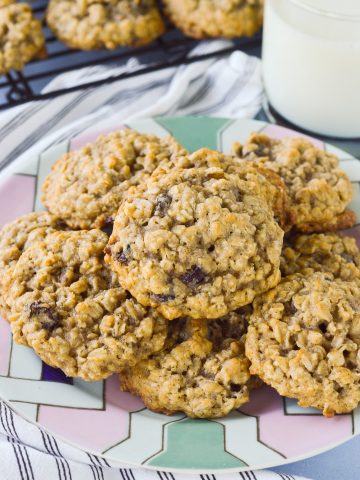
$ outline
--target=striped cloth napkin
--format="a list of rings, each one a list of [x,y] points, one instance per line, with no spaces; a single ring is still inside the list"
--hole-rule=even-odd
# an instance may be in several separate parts
[[[153,116],[197,115],[218,116],[233,118],[253,118],[259,110],[263,99],[260,64],[259,60],[238,51],[225,58],[206,60],[192,64],[139,76],[93,89],[86,89],[50,100],[35,102],[9,110],[0,116],[0,169],[5,169],[9,172],[16,170],[17,163],[25,156],[36,155],[61,142],[92,130],[100,121],[102,131],[116,119],[119,125],[125,120]],[[156,480],[219,480],[237,478],[245,480],[296,480],[293,476],[265,471],[230,474],[208,475],[203,474],[187,475],[153,471],[112,464],[103,459],[75,448],[57,439],[20,417],[4,402],[0,402],[0,480]],[[133,59],[124,66],[110,68],[103,66],[88,68],[60,76],[51,82],[46,91],[80,83],[87,79],[96,80],[103,77],[136,70],[140,65]],[[196,47],[195,54],[204,54],[226,47],[225,41],[212,41]]]
[[[86,89],[64,95],[55,99],[49,99],[14,108],[0,115],[0,169],[10,166],[15,169],[16,161],[25,151],[27,155],[37,154],[51,146],[84,133],[100,121],[103,131],[114,117],[120,122],[141,117],[201,115],[234,118],[253,118],[260,108],[263,98],[260,61],[256,58],[248,56],[239,51],[227,57],[216,60],[210,59],[191,64],[137,76],[93,89]],[[131,59],[126,65],[118,67],[99,66],[87,68],[59,76],[48,85],[45,91],[55,90],[90,80],[96,80],[126,72],[133,72],[140,68],[136,59]],[[226,48],[228,41],[214,41],[199,45],[191,54],[202,55]]]

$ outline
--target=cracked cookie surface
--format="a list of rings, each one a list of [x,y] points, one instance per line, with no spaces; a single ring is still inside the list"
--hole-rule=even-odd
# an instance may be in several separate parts
[[[263,18],[263,0],[164,0],[165,12],[174,24],[187,35],[195,38],[218,37],[230,37],[251,36],[261,27]]]
[[[8,317],[8,308],[2,296],[2,285],[6,277],[10,274],[10,270],[14,267],[24,250],[28,248],[35,242],[43,238],[49,233],[58,230],[63,230],[65,226],[61,220],[47,212],[31,212],[5,225],[0,231],[0,314],[6,318]]]
[[[93,143],[87,145],[81,149],[70,152],[61,157],[53,166],[43,185],[43,202],[50,212],[62,218],[72,228],[80,228],[85,229],[101,227],[112,222],[122,198],[129,187],[142,181],[155,170],[159,163],[178,155],[188,153],[171,137],[161,139],[154,135],[142,134],[130,129],[123,129],[100,137]]]
[[[307,276],[297,275],[286,277],[277,287],[256,299],[246,339],[246,354],[251,362],[250,371],[277,390],[281,395],[296,398],[301,407],[314,407],[322,410],[324,415],[331,416],[336,413],[347,413],[356,408],[360,400],[360,288],[358,282],[349,282],[336,279],[330,274],[316,273]]]
[[[251,303],[255,296],[277,284],[280,279],[279,264],[284,232],[276,222],[273,211],[268,204],[257,174],[245,172],[226,173],[222,168],[202,168],[177,170],[163,175],[156,175],[147,180],[147,184],[131,189],[122,203],[115,220],[113,232],[106,250],[106,259],[119,277],[120,284],[144,305],[158,307],[160,312],[169,319],[185,316],[196,318],[218,318],[239,307]]]
[[[264,134],[252,134],[244,145],[234,144],[234,152],[241,157],[255,162],[268,169],[272,170],[282,178],[288,188],[289,194],[292,201],[296,229],[305,232],[313,232],[332,231],[351,227],[355,221],[355,214],[346,208],[353,196],[353,191],[351,183],[345,172],[340,168],[338,158],[316,147],[305,138],[287,138],[280,140],[272,139]]]
[[[140,46],[150,43],[165,32],[165,27],[155,0],[84,0],[80,2],[75,0],[50,0],[47,10],[46,17],[47,23],[59,40],[71,47],[84,50],[111,49],[121,46]]]
[[[69,377],[80,377],[86,380],[98,380],[118,372],[157,351],[163,347],[167,332],[167,322],[155,310],[141,306],[120,287],[115,276],[104,263],[103,251],[108,239],[107,235],[98,229],[88,231],[77,231],[57,232],[47,235],[44,240],[35,243],[23,253],[4,285],[5,298],[11,310],[9,318],[14,339],[18,343],[31,346],[44,362],[54,367],[61,368]]]
[[[45,40],[40,21],[34,17],[31,7],[26,3],[15,3],[15,1],[4,1],[0,3],[0,74],[5,74],[12,69],[18,70],[22,70],[26,63],[27,63],[35,57],[43,55],[45,51]]]
[[[357,246],[354,238],[334,233],[305,235],[301,234],[297,235],[291,235],[285,242],[282,253],[281,262],[281,272],[285,276],[297,273],[309,273],[310,271],[321,272],[328,272],[333,274],[335,278],[339,278],[343,280],[360,280],[360,252]]]
[[[152,410],[170,415],[180,410],[190,417],[209,418],[224,416],[249,400],[249,390],[256,385],[256,380],[250,377],[249,368],[250,363],[244,353],[244,334],[247,326],[244,314],[233,312],[224,318],[209,322],[201,320],[191,320],[179,319],[169,323],[169,333],[167,344],[163,350],[120,374],[120,381],[122,389],[141,396],[146,406]]]

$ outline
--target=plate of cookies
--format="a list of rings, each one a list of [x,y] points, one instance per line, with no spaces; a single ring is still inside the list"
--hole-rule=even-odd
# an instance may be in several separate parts
[[[288,129],[258,121],[201,117],[138,119],[125,124],[95,125],[89,133],[57,143],[35,157],[16,164],[16,170],[0,177],[0,397],[27,420],[75,446],[111,461],[155,469],[189,472],[227,472],[281,465],[325,451],[360,433],[360,295],[360,230],[356,223],[360,215],[360,167],[357,159],[333,146]]]

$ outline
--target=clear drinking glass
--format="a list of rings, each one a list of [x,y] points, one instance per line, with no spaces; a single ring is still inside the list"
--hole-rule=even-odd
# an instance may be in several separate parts
[[[312,132],[340,138],[360,138],[360,0],[265,0],[264,32],[263,43],[263,74],[266,91],[270,104],[279,114],[292,123]]]

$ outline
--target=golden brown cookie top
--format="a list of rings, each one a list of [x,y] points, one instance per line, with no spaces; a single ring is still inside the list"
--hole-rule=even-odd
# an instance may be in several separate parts
[[[179,319],[169,323],[168,345],[160,352],[141,362],[134,367],[126,370],[119,376],[123,389],[139,395],[150,409],[168,414],[182,411],[191,417],[210,418],[223,416],[248,401],[250,388],[256,385],[255,380],[250,378],[248,361],[244,354],[244,334],[247,326],[244,313],[233,312],[226,317],[212,322]]]
[[[74,0],[50,0],[46,16],[47,22],[58,38],[71,47],[86,50],[91,50],[104,48],[113,49],[119,46],[140,46],[149,43],[165,32],[165,27],[155,0],[84,0],[80,1]]]
[[[8,308],[2,297],[2,284],[6,276],[8,276],[11,268],[14,268],[23,251],[30,247],[35,242],[44,238],[47,234],[57,230],[61,230],[65,229],[65,225],[61,220],[47,212],[31,212],[5,225],[0,231],[0,312],[6,319],[8,316]]]
[[[272,208],[268,204],[263,188],[263,178],[253,170],[229,173],[220,168],[202,168],[185,169],[151,177],[146,183],[130,190],[122,203],[115,220],[113,232],[108,246],[106,259],[117,273],[122,286],[130,291],[140,303],[157,307],[165,317],[171,319],[185,315],[197,318],[218,318],[239,307],[251,303],[255,295],[279,283],[279,263],[283,237],[283,232],[276,222]]]
[[[12,1],[3,0],[0,4],[0,74],[6,74],[10,69],[21,70],[25,64],[32,60],[35,56],[43,54],[45,49],[45,40],[40,21],[34,17],[31,7],[26,3],[16,3]]]
[[[275,288],[255,300],[246,341],[246,353],[252,364],[250,371],[275,388],[281,395],[296,398],[300,406],[320,408],[326,416],[331,416],[335,413],[344,413],[352,411],[359,404],[360,396],[360,288],[358,283],[336,279],[330,274],[314,273],[310,275],[296,275],[287,277]]]
[[[165,12],[174,24],[187,35],[195,38],[218,37],[230,37],[251,36],[261,27],[263,16],[263,0],[164,0]]]
[[[328,272],[333,274],[335,278],[339,278],[343,280],[351,280],[360,279],[360,253],[354,238],[333,233],[318,234],[306,235],[302,234],[296,235],[291,235],[285,241],[282,253],[281,264],[281,272],[285,276],[297,273],[309,273],[310,271],[321,272]]]
[[[7,223],[0,231],[0,264],[1,278],[3,275],[3,269],[13,261],[17,261],[27,244],[28,247],[32,237],[29,240],[29,235],[33,232],[44,227],[49,227],[55,230],[65,229],[65,224],[58,218],[44,211],[42,212],[33,212],[24,215],[11,222]]]
[[[268,203],[274,211],[275,217],[280,225],[284,230],[288,230],[291,226],[293,221],[292,216],[292,211],[287,188],[281,178],[275,172],[256,165],[250,165],[248,161],[239,158],[235,156],[223,154],[218,151],[206,148],[202,148],[189,155],[183,154],[171,157],[172,159],[161,162],[158,168],[153,172],[153,176],[160,175],[171,172],[174,168],[183,169],[207,167],[208,168],[220,168],[229,173],[243,175],[252,175],[256,176],[261,184]]]
[[[11,274],[6,280],[3,287],[5,298],[11,310],[9,318],[15,342],[30,346],[47,364],[62,369],[67,376],[80,377],[86,380],[98,380],[118,372],[157,351],[163,347],[167,333],[167,322],[153,309],[143,307],[119,286],[116,277],[104,264],[103,251],[108,239],[107,235],[98,229],[88,231],[66,231],[49,234],[42,240],[36,242],[22,254]]]
[[[272,170],[282,178],[288,188],[289,194],[293,204],[295,227],[299,230],[307,232],[333,230],[352,226],[355,220],[354,214],[350,211],[345,212],[347,206],[352,199],[353,193],[352,186],[345,172],[340,168],[338,158],[316,147],[310,142],[304,138],[287,138],[280,140],[273,139],[264,134],[252,134],[244,145],[234,144],[234,151],[243,158],[253,161],[268,169]]]
[[[71,228],[86,228],[101,227],[112,222],[124,194],[131,185],[137,184],[153,172],[160,162],[170,159],[175,156],[187,153],[172,137],[161,139],[154,135],[142,134],[130,129],[123,129],[100,137],[95,141],[78,150],[72,151],[64,155],[53,165],[52,170],[43,184],[43,202],[50,211],[64,219]]]

